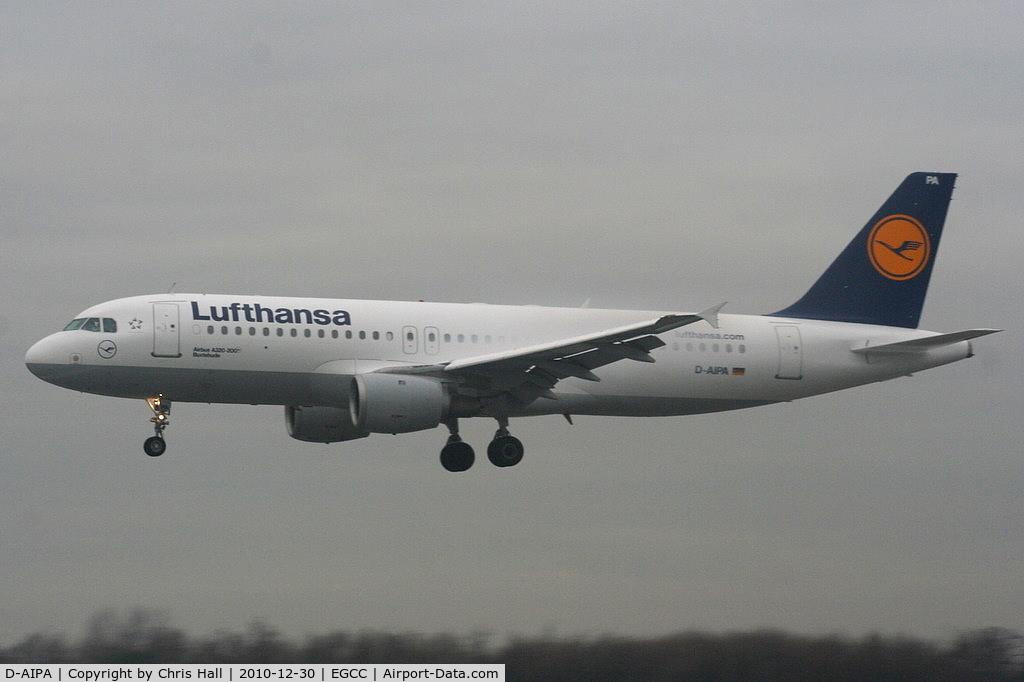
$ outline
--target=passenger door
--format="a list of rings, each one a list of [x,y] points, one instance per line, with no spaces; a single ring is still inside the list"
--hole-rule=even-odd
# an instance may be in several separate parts
[[[802,378],[802,357],[801,338],[798,326],[776,326],[776,331],[778,343],[778,365],[775,377],[779,379],[786,379],[797,380]]]
[[[180,342],[179,304],[175,302],[162,302],[153,304],[153,357],[181,357]]]

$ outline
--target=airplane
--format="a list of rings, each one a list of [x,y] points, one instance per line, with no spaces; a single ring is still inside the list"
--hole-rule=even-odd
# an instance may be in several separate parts
[[[87,393],[145,400],[153,413],[154,435],[144,442],[144,452],[152,457],[163,455],[172,402],[189,402],[284,405],[287,433],[300,441],[326,443],[445,427],[449,434],[439,458],[446,471],[466,471],[475,461],[474,449],[459,436],[459,420],[476,416],[496,419],[498,427],[486,453],[496,467],[511,467],[522,460],[525,446],[508,431],[511,418],[547,415],[639,416],[672,416],[716,412],[777,403],[895,378],[973,356],[971,340],[1002,330],[985,328],[937,334],[917,327],[957,174],[916,172],[908,176],[798,302],[766,315],[723,314],[723,302],[695,313],[526,306],[174,293],[134,296],[101,303],[78,314],[63,330],[41,339],[26,352],[25,364],[36,377],[59,386]]]

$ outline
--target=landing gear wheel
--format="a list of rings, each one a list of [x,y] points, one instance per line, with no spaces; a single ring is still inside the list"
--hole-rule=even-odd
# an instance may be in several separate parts
[[[160,457],[166,450],[166,442],[161,436],[152,436],[144,441],[144,450],[147,455],[151,457]]]
[[[496,467],[510,467],[516,465],[522,460],[524,453],[524,448],[520,440],[511,435],[497,436],[489,445],[487,450],[488,458]]]
[[[155,416],[150,419],[154,426],[155,435],[147,439],[144,443],[144,452],[151,457],[158,457],[165,453],[167,447],[162,435],[169,423],[169,417],[171,406],[170,402],[161,394],[145,400]]]
[[[440,454],[440,460],[442,465],[447,471],[454,472],[460,472],[468,470],[473,464],[475,460],[475,454],[472,447],[460,439],[456,440],[450,438],[448,443],[442,450]]]

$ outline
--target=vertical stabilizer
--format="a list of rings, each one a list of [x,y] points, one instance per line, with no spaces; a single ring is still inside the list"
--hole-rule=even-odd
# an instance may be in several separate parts
[[[917,172],[908,176],[868,222],[860,232],[801,299],[788,307],[771,315],[780,317],[840,321],[917,328],[956,177],[955,173],[933,173]]]

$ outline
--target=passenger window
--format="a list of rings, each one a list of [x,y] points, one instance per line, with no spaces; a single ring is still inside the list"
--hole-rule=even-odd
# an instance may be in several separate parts
[[[110,318],[103,318],[102,322],[103,326],[103,331],[106,333],[117,333],[117,324],[115,320]]]

